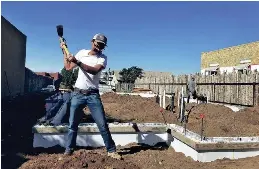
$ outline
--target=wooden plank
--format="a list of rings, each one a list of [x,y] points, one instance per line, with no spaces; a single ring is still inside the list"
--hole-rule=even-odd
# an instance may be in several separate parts
[[[253,149],[259,149],[259,142],[250,143],[246,142],[248,143],[201,143],[203,144],[199,143],[196,143],[195,146],[195,150],[197,151],[214,150],[236,150]]]

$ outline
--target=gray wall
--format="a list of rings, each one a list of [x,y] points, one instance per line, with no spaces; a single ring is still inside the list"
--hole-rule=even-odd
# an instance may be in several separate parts
[[[26,49],[26,43],[27,37],[8,21],[2,16],[1,17],[1,31],[2,35],[1,42],[2,42],[1,47],[2,51],[1,52],[1,68],[2,66],[1,75],[1,79],[2,77],[1,84],[1,91],[2,97],[12,95],[10,96],[14,96],[17,94],[23,94],[24,92],[25,71]],[[8,84],[9,86],[9,91],[8,88]]]
[[[40,75],[38,75],[29,69],[25,67],[25,79],[24,92],[27,93],[38,91],[42,88],[45,87],[47,87],[47,85],[51,85],[53,84],[53,80],[51,78],[42,76]]]

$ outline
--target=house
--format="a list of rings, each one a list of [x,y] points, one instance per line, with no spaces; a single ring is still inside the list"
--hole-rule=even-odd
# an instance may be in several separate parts
[[[59,72],[54,73],[42,72],[34,72],[38,75],[39,75],[51,78],[55,80],[57,80],[63,77],[61,75]]]
[[[211,75],[219,73],[230,73],[234,71],[237,72],[243,72],[246,70],[256,71],[255,70],[259,71],[259,41],[255,41],[257,42],[253,42],[236,46],[234,46],[213,51],[206,52],[202,52],[201,57],[201,72],[202,74]]]
[[[54,84],[56,88],[58,88],[62,80],[62,75],[58,72],[54,73],[42,72],[34,72],[38,75],[39,75],[53,79],[53,86]]]
[[[112,86],[114,89],[115,87],[115,86],[118,82],[118,77],[116,77],[116,75],[114,71],[110,71],[110,69],[107,71],[103,70],[101,73],[100,80],[100,84],[104,84]]]

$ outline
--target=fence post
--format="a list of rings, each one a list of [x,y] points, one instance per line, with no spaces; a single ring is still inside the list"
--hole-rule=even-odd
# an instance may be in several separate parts
[[[167,108],[166,107],[166,106],[165,103],[166,105],[165,101],[166,97],[166,92],[164,88],[163,95],[163,109]]]
[[[213,88],[213,101],[217,100],[215,98],[215,83],[214,81]]]
[[[255,89],[256,86],[254,81],[253,84],[253,106],[255,106],[255,102],[256,98],[255,99],[256,95],[256,89],[255,91],[256,87]]]
[[[161,108],[162,106],[162,94],[159,94],[159,102]]]

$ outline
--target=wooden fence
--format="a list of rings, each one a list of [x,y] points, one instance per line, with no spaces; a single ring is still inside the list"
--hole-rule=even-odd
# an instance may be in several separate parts
[[[246,74],[236,73],[216,75],[214,76],[197,75],[193,75],[197,84],[197,90],[198,94],[206,94],[211,102],[228,103],[240,105],[259,105],[259,72],[249,72]],[[189,75],[179,75],[181,76],[163,77],[146,77],[136,80],[135,84],[119,84],[116,86],[116,90],[122,92],[130,92],[135,87],[139,87],[147,89],[151,89],[154,93],[161,94],[164,90],[168,93],[174,93],[177,95],[180,91],[183,86],[185,94]]]

